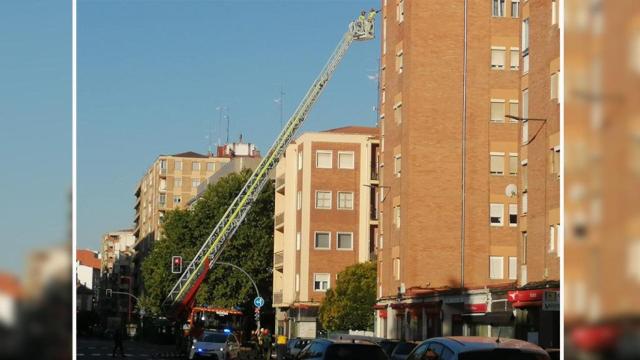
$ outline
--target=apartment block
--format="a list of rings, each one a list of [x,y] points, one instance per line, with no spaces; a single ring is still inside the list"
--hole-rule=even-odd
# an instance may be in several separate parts
[[[376,189],[378,185],[377,166],[379,145],[377,128],[351,126],[326,131],[303,134],[289,146],[276,168],[274,239],[273,304],[276,309],[276,333],[290,336],[315,337],[318,310],[327,290],[334,286],[338,273],[349,265],[374,259],[374,241],[378,232],[378,202]]]
[[[378,302],[376,306],[376,336],[417,340],[440,335],[498,335],[516,338],[524,325],[513,324],[514,302],[508,300],[519,288],[520,265],[518,242],[521,235],[521,222],[526,220],[519,211],[522,205],[522,160],[535,161],[522,153],[523,114],[532,109],[533,98],[522,98],[523,70],[542,66],[528,57],[520,37],[529,1],[502,0],[459,2],[439,2],[408,0],[383,0],[380,77],[380,185],[378,189],[381,209],[380,232],[376,243],[378,267]],[[529,186],[535,180],[529,175]]]
[[[124,230],[113,231],[105,234],[102,239],[100,253],[100,285],[101,291],[96,294],[96,298],[99,310],[103,318],[114,317],[118,318],[122,321],[126,321],[124,316],[128,314],[130,305],[128,297],[115,295],[107,299],[105,291],[109,289],[117,292],[130,293],[134,292],[135,286],[135,281],[133,271],[134,247],[136,240],[132,229],[122,229]]]

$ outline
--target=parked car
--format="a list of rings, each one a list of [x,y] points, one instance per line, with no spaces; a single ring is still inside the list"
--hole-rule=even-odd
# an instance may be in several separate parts
[[[483,360],[487,359],[496,360],[550,360],[549,355],[541,348],[534,344],[519,340],[503,338],[502,339],[487,337],[440,337],[426,340],[422,342],[411,352],[407,358],[409,360]]]
[[[388,360],[388,357],[380,346],[369,341],[359,340],[341,340],[317,339],[310,342],[298,355],[297,359],[304,360],[378,360]]]
[[[383,339],[385,340],[378,341],[377,344],[382,347],[382,348],[387,355],[387,356],[391,357],[392,354],[395,348],[400,342],[399,340],[391,340]]]
[[[229,331],[209,330],[205,330],[199,338],[194,340],[189,353],[189,360],[207,357],[213,357],[220,360],[228,360],[237,359],[240,348],[240,343],[235,335]]]
[[[311,340],[309,339],[297,338],[289,339],[287,342],[284,358],[287,360],[291,360],[295,359],[302,349],[307,346]]]
[[[411,352],[417,345],[417,343],[413,342],[399,342],[395,347],[390,357],[391,360],[405,360]]]

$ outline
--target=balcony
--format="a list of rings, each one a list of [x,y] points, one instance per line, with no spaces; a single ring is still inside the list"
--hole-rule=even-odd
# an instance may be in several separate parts
[[[283,195],[285,194],[285,178],[284,174],[276,178],[275,185],[276,192],[277,192]]]
[[[283,251],[279,251],[274,253],[274,257],[273,262],[274,269],[278,270],[282,270],[283,268]]]
[[[371,183],[378,183],[380,179],[379,178],[379,173],[375,170],[377,169],[371,169],[371,171],[370,180],[373,182]]]
[[[167,173],[167,168],[160,168],[159,171],[159,175],[162,177],[166,177]]]
[[[283,295],[282,291],[278,291],[273,293],[273,299],[272,303],[275,305],[278,304],[282,304],[283,300]]]
[[[275,224],[275,230],[277,231],[284,232],[284,212],[282,212],[280,213],[275,215],[274,226]]]

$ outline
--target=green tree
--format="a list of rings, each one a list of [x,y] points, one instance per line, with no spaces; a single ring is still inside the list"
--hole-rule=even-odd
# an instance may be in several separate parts
[[[328,290],[325,298],[320,308],[320,320],[323,327],[329,331],[344,330],[373,330],[374,316],[373,307],[376,301],[375,289],[376,281],[376,266],[375,262],[367,262],[353,265],[346,268],[338,274],[338,278],[335,287]]]
[[[238,193],[251,175],[251,171],[246,169],[238,174],[231,174],[220,179],[215,185],[209,186],[201,199],[199,199],[192,210],[176,210],[168,212],[164,218],[162,239],[156,242],[152,250],[143,262],[142,268],[147,306],[154,309],[158,308],[178,278],[178,274],[171,274],[170,264],[172,255],[181,255],[186,262],[193,258]],[[232,238],[228,240],[224,251],[218,260],[236,265],[247,271],[256,282],[261,293],[267,304],[271,304],[272,284],[271,271],[272,271],[274,195],[273,183],[269,182],[258,197],[243,223]],[[228,266],[214,265],[199,289],[196,299],[198,304],[225,307],[240,306],[247,310],[251,308],[252,300],[256,294],[253,286],[244,274]]]

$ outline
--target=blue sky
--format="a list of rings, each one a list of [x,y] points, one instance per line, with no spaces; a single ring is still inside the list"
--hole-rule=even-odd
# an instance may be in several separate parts
[[[3,155],[2,174],[0,178],[0,188],[4,189],[0,211],[0,242],[6,246],[0,256],[0,271],[9,271],[19,274],[25,270],[24,260],[30,250],[59,244],[68,239],[71,179],[71,91],[72,87],[71,70],[71,2],[67,0],[22,0],[0,2],[0,124],[0,151]]]
[[[98,248],[102,233],[132,226],[135,184],[158,155],[192,150],[205,153],[208,146],[207,136],[212,121],[214,125],[214,139],[225,138],[224,132],[219,131],[217,106],[228,106],[231,123],[230,139],[235,140],[241,134],[265,153],[278,133],[280,122],[279,108],[275,102],[282,83],[285,91],[285,122],[317,75],[345,31],[349,22],[364,8],[379,7],[379,0],[258,1],[104,0],[78,0],[78,248]],[[314,131],[349,125],[375,125],[377,96],[375,75],[379,60],[379,41],[354,43],[301,130]]]

